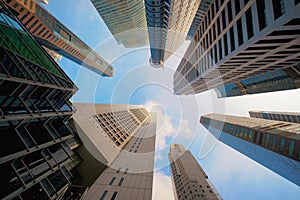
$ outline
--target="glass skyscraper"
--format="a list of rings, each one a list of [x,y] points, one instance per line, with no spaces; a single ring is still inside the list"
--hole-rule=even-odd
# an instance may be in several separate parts
[[[148,38],[146,37],[147,33],[147,28],[145,10],[143,0],[124,0],[120,1],[112,0],[90,0],[105,23],[107,27],[114,37],[119,44],[123,44],[124,48],[134,48],[144,46],[148,44]]]
[[[300,123],[300,113],[298,112],[287,112],[269,111],[264,111],[252,110],[254,111],[249,111],[250,116],[254,118],[259,118],[272,120],[283,121],[295,123]]]
[[[150,60],[150,64],[154,67],[163,67],[164,63],[183,43],[189,31],[196,13],[199,6],[200,0],[177,0],[179,1],[171,0],[145,0],[145,6],[147,19],[148,31],[150,46],[150,51],[151,55]]]
[[[201,117],[200,122],[207,129],[220,141],[276,173],[297,185],[300,186],[300,170],[299,172],[300,164],[300,124],[282,121],[257,118],[241,117],[228,115],[214,114],[209,114]]]
[[[300,65],[297,66],[276,70],[269,72],[256,76],[233,83],[227,84],[224,87],[220,86],[215,89],[219,98],[237,96],[249,94],[255,94],[269,92],[279,91],[300,88]]]
[[[75,139],[76,133],[69,123],[69,119],[75,111],[69,99],[77,90],[76,86],[72,82],[56,63],[21,24],[1,0],[0,3],[0,105],[0,133],[1,137],[0,144],[0,182],[1,188],[0,199],[54,199],[61,195],[69,186],[73,177],[71,170],[82,160],[73,150],[81,143]]]
[[[40,43],[49,49],[54,51],[100,75],[105,76],[113,76],[113,68],[102,58],[92,49],[60,22],[49,13],[41,6],[33,0],[3,0],[13,11],[16,15],[19,20]]]

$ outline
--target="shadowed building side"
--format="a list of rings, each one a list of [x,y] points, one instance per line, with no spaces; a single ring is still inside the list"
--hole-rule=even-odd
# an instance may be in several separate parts
[[[155,138],[156,138],[156,127],[157,119],[156,114],[149,113],[136,132],[125,145],[112,163],[99,177],[91,187],[84,198],[90,200],[118,199],[127,200],[137,199],[150,200],[152,199],[153,176],[154,170]]]
[[[74,177],[71,172],[82,160],[75,152],[80,143],[76,138],[76,132],[69,123],[69,119],[75,111],[69,99],[77,90],[74,84],[56,63],[22,25],[1,0],[0,5],[0,102],[0,134],[1,138],[0,143],[0,185],[1,187],[0,198],[5,200],[10,199],[18,200],[23,199],[55,199],[62,195],[71,183]],[[84,192],[86,188],[80,190]]]

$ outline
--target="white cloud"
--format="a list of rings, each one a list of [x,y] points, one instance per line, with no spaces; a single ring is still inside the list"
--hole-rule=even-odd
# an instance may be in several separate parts
[[[155,160],[163,160],[164,158],[161,152],[156,152],[155,155]]]
[[[180,127],[179,132],[180,136],[182,136],[186,139],[192,139],[194,135],[194,134],[191,129],[190,121],[186,119],[182,119],[180,123]]]
[[[161,105],[157,102],[152,100],[148,100],[144,105],[144,106],[148,111],[155,112],[157,113],[157,117],[158,117],[157,121],[156,144],[156,148],[159,149],[166,147],[166,141],[167,137],[171,137],[172,135],[176,133],[176,128],[171,121],[171,119],[161,107]]]
[[[154,175],[153,192],[152,199],[155,200],[174,200],[174,196],[172,186],[171,180],[169,176],[167,176],[160,172],[155,172]]]

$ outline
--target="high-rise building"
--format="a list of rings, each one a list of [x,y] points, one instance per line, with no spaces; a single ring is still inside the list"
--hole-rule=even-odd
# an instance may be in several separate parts
[[[208,177],[189,150],[185,150],[184,146],[180,144],[170,144],[170,151],[168,156],[171,166],[171,176],[174,194],[176,200],[183,200],[187,199],[190,200],[194,199],[209,200],[216,200],[221,198],[212,185],[208,179]]]
[[[58,63],[61,61],[62,57],[61,55],[54,51],[47,48],[48,47],[43,47],[54,60]]]
[[[0,184],[1,188],[0,199],[57,199],[70,184],[73,177],[70,171],[81,161],[80,157],[73,151],[79,144],[75,137],[76,133],[69,123],[69,119],[75,111],[68,99],[78,90],[74,84],[27,30],[22,25],[5,4],[0,0],[0,98],[0,134],[1,138],[0,143]]]
[[[187,37],[188,39],[192,39],[194,36],[199,26],[204,18],[212,0],[201,0],[197,11],[190,28],[188,32]]]
[[[236,83],[239,88],[239,83],[246,79],[279,69],[283,69],[299,65],[299,25],[298,20],[300,16],[299,7],[299,1],[281,0],[233,0],[225,1],[213,0],[192,41],[189,46],[174,75],[174,94],[193,94],[198,93],[224,85]],[[299,69],[295,71],[299,76]]]
[[[151,53],[150,62],[153,67],[163,67],[164,62],[182,45],[189,31],[193,21],[195,15],[199,6],[200,0],[161,0],[145,0],[145,4],[147,20],[149,40],[150,44],[150,49]]]
[[[252,159],[258,163],[278,174],[297,185],[300,186],[300,141],[299,137],[300,133],[300,124],[288,122],[255,118],[233,116],[229,115],[213,114],[209,114],[201,117],[200,122],[206,128],[219,140],[234,149]]]
[[[276,70],[252,77],[242,80],[238,82],[226,84],[225,86],[220,86],[215,89],[218,97],[219,98],[237,96],[249,94],[255,94],[269,92],[279,91],[300,88],[300,65],[277,70]]]
[[[129,140],[134,136],[147,118],[149,114],[147,110],[143,106],[133,105],[122,105],[100,104],[78,103],[74,103],[77,110],[73,117],[77,131],[84,145],[91,154],[97,159],[106,165],[110,166]]]
[[[149,113],[143,106],[129,105],[114,105],[92,104],[76,103],[77,112],[74,116],[75,126],[84,145],[94,157],[108,166],[91,187],[86,194],[85,199],[143,199],[147,200],[152,198],[153,173],[154,167],[154,157],[156,130],[156,115]]]
[[[91,1],[103,20],[110,31],[118,43],[118,44],[122,44],[126,48],[132,48],[144,46],[148,44],[148,38],[146,37],[147,33],[147,26],[146,21],[145,10],[143,0],[134,0],[136,1],[128,0],[119,1],[113,0],[91,0]]]
[[[250,117],[257,118],[273,120],[282,121],[290,122],[295,123],[300,123],[300,113],[298,112],[286,112],[268,111],[264,111],[252,110],[254,111],[249,111]]]
[[[108,63],[66,27],[49,13],[41,6],[33,0],[4,0],[5,3],[11,8],[18,18],[29,31],[40,43],[49,49],[54,51],[79,64],[86,67],[94,72],[103,76],[113,76],[113,70],[109,63]]]
[[[38,3],[42,3],[47,4],[49,3],[49,0],[34,0]]]

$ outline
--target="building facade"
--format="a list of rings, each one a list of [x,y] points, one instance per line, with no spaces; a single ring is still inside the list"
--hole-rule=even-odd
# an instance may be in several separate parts
[[[264,73],[296,66],[299,64],[299,26],[300,6],[298,0],[229,0],[225,1],[213,0],[194,37],[178,67],[174,75],[174,93],[179,94],[194,94],[218,87],[224,85],[241,82],[241,81]]]
[[[250,117],[257,118],[273,120],[282,121],[290,122],[295,123],[300,123],[300,113],[298,112],[284,112],[268,111],[264,111],[252,110],[254,111],[249,111]]]
[[[91,154],[97,159],[106,165],[111,166],[113,161],[114,161],[126,144],[127,144],[140,128],[149,115],[148,111],[143,106],[133,105],[122,105],[98,104],[78,103],[74,103],[77,110],[73,117],[75,127],[84,145]]]
[[[178,144],[170,144],[170,151],[168,156],[171,165],[171,176],[174,194],[176,200],[190,200],[194,199],[203,200],[217,200],[221,198],[216,191],[208,179],[208,177],[189,150],[185,150],[184,145]]]
[[[204,18],[212,0],[201,0],[197,11],[190,28],[188,32],[187,37],[188,39],[192,39],[194,36],[199,26]]]
[[[219,99],[220,98],[238,96],[249,94],[256,94],[261,93],[278,91],[294,89],[300,88],[300,65],[290,67],[283,69],[275,70],[270,72],[264,73],[260,75],[245,79],[238,82],[226,84],[225,86],[218,86],[215,90]]]
[[[147,28],[145,10],[142,0],[134,0],[136,1],[128,0],[123,1],[111,0],[91,0],[91,1],[101,17],[112,34],[118,43],[118,44],[122,44],[126,48],[132,48],[144,46],[148,44],[148,38],[144,36],[147,35]]]
[[[125,105],[107,105],[75,104],[78,110],[74,116],[74,120],[80,137],[84,145],[94,157],[104,163],[108,166],[92,185],[83,199],[111,200],[117,199],[128,200],[135,199],[152,200],[152,194],[153,179],[154,163],[155,142],[156,134],[156,115],[149,112],[141,106]],[[77,116],[86,114],[80,117]]]
[[[236,150],[269,169],[288,180],[299,186],[300,184],[300,141],[299,137],[300,133],[300,123],[295,123],[280,121],[257,118],[241,117],[228,115],[212,114],[201,116],[200,123],[206,128],[219,140],[232,148]]]
[[[38,41],[43,45],[49,49],[54,51],[100,75],[105,76],[113,76],[113,70],[109,63],[108,63],[66,27],[49,13],[41,6],[33,0],[3,0],[13,11],[21,22]]]
[[[193,21],[195,15],[199,6],[200,0],[178,0],[180,1],[172,0],[145,0],[145,5],[147,20],[148,31],[150,46],[150,51],[151,55],[150,60],[150,64],[154,67],[163,67],[164,62],[182,45],[189,31]]]
[[[61,195],[68,187],[71,183],[73,176],[70,171],[81,161],[80,157],[73,151],[79,144],[75,137],[76,133],[69,123],[70,118],[74,112],[72,105],[68,99],[78,90],[74,84],[27,30],[22,25],[4,3],[0,0],[0,89],[0,133],[1,137],[0,144],[0,182],[1,188],[0,199],[55,199]]]

